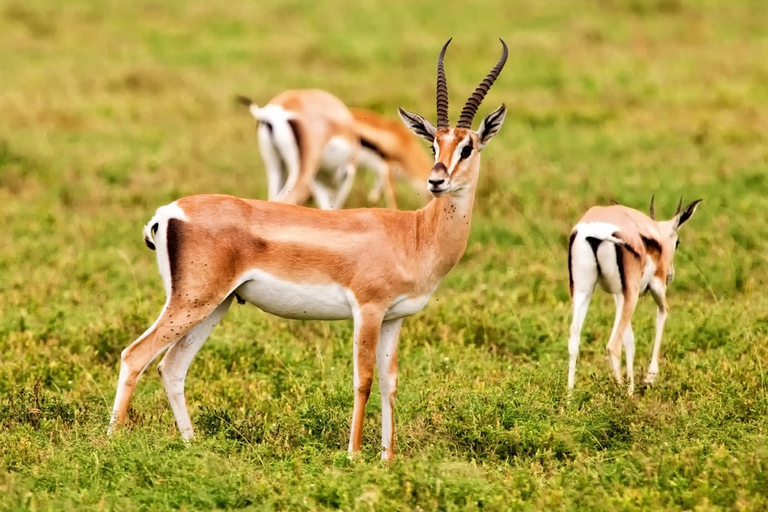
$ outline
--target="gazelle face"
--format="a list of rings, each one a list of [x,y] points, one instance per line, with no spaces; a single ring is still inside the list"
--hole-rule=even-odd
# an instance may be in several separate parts
[[[474,161],[479,152],[479,142],[475,133],[469,130],[460,128],[437,131],[431,147],[435,154],[435,163],[428,180],[427,188],[435,197],[439,197],[446,193],[464,189],[472,182],[474,177],[473,168]]]
[[[431,171],[427,185],[428,190],[436,197],[468,188],[477,179],[480,153],[491,138],[496,135],[505,118],[506,109],[504,105],[487,115],[477,132],[467,128],[445,128],[437,129],[422,117],[400,108],[400,115],[404,122],[414,133],[430,142],[435,156],[435,164]]]

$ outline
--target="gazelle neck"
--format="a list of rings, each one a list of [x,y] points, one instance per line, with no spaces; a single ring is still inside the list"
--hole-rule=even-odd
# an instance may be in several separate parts
[[[470,230],[477,181],[475,179],[465,188],[447,194],[438,198],[434,198],[423,208],[417,212],[419,245],[428,254],[424,254],[424,262],[430,261],[435,273],[441,277],[448,273],[458,262],[464,254]],[[479,158],[475,165],[479,167]]]

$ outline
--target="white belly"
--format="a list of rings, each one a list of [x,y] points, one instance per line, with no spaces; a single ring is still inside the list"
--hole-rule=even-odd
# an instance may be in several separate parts
[[[286,318],[327,320],[348,319],[352,318],[352,305],[354,298],[350,291],[338,284],[318,285],[300,284],[280,279],[261,271],[253,271],[247,276],[247,280],[234,291],[237,295],[266,312]]]
[[[263,271],[253,270],[248,273],[245,281],[234,290],[240,298],[253,304],[264,311],[284,318],[326,320],[353,319],[353,309],[359,306],[352,292],[339,284],[316,285],[312,284],[301,284],[277,278]],[[396,298],[385,313],[384,320],[391,320],[412,315],[422,310],[426,305],[433,290],[426,294],[413,297],[403,295]]]

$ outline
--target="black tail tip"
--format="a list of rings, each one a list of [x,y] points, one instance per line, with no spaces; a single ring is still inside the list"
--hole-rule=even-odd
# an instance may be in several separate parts
[[[249,107],[252,105],[252,101],[250,98],[240,95],[235,96],[235,101],[239,104],[244,106]]]

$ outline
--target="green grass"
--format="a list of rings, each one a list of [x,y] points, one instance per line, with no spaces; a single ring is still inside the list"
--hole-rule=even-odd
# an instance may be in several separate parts
[[[174,509],[537,510],[557,508],[595,510],[765,510],[768,505],[768,222],[768,34],[763,1],[579,0],[564,2],[489,0],[465,5],[446,2],[214,2],[170,0],[163,2],[3,0],[0,8],[0,285],[0,509]],[[185,194],[216,192],[264,198],[265,184],[251,119],[232,99],[245,93],[262,102],[286,88],[322,87],[353,104],[393,115],[398,104],[434,119],[435,58],[446,38],[455,36],[446,61],[453,120],[471,90],[499,57],[499,35],[510,45],[510,60],[478,115],[506,102],[506,123],[486,151],[468,252],[421,314],[405,321],[400,344],[400,382],[396,418],[397,462],[379,463],[380,403],[375,389],[366,416],[363,456],[350,462],[345,453],[352,406],[351,323],[285,321],[244,306],[234,306],[195,360],[187,382],[187,397],[198,436],[188,447],[180,441],[157,373],[151,368],[139,383],[126,428],[112,439],[105,435],[122,350],[153,322],[165,298],[153,255],[141,242],[141,229],[157,207]],[[565,392],[569,314],[566,254],[568,231],[587,207],[613,199],[644,210],[655,192],[657,209],[671,215],[679,195],[706,200],[682,233],[658,384],[630,399],[613,381],[603,353],[614,311],[610,296],[597,295],[585,325],[575,396],[568,403]],[[655,307],[645,298],[635,316],[637,378],[649,364]],[[349,206],[367,206],[362,182],[354,190]],[[415,209],[420,199],[403,187],[400,203]]]

